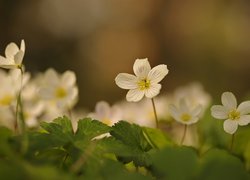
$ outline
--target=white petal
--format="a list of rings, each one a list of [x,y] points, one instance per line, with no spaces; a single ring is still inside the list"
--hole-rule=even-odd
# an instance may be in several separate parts
[[[160,93],[161,85],[159,84],[152,84],[154,85],[150,85],[150,88],[146,90],[145,91],[145,96],[148,98],[152,98],[156,96]]]
[[[192,115],[192,116],[196,117],[200,116],[200,115],[202,111],[202,107],[203,106],[199,105],[193,109],[191,113]]]
[[[124,89],[136,89],[138,87],[137,82],[137,77],[133,75],[125,73],[120,73],[120,75],[119,73],[115,79],[116,84],[121,88]]]
[[[214,118],[221,119],[227,119],[228,117],[229,110],[225,106],[219,105],[215,105],[211,107],[211,114]]]
[[[226,132],[230,134],[234,134],[236,131],[238,127],[238,122],[237,124],[236,120],[232,120],[228,119],[224,121],[223,127]]]
[[[71,87],[75,84],[76,80],[76,76],[74,72],[72,71],[67,71],[63,73],[62,78],[62,82],[65,87]]]
[[[180,111],[183,113],[188,113],[189,111],[189,110],[186,100],[183,98],[182,98],[179,103]]]
[[[175,105],[171,104],[169,106],[169,111],[172,117],[176,120],[178,120],[180,116],[180,113],[178,109]]]
[[[5,50],[5,54],[6,58],[13,59],[14,59],[14,56],[19,50],[18,46],[14,43],[13,42],[9,44],[8,44]]]
[[[133,70],[136,76],[142,79],[145,79],[148,75],[149,71],[150,73],[151,67],[149,63],[147,58],[144,59],[136,59],[136,60],[133,66]]]
[[[46,82],[44,82],[50,84],[48,85],[56,86],[54,85],[58,84],[59,80],[58,73],[53,69],[52,68],[48,69],[45,73],[45,78]]]
[[[250,113],[250,101],[247,101],[243,102],[239,105],[237,109],[241,114],[242,115]]]
[[[250,123],[250,115],[242,115],[238,121],[238,124],[242,126],[246,125]]]
[[[182,120],[183,123],[188,125],[193,124],[197,122],[198,122],[199,118],[197,117],[192,117],[192,119],[190,119],[190,120],[185,122],[183,121]]]
[[[229,92],[224,92],[222,95],[221,100],[223,105],[230,109],[236,109],[237,107],[237,102],[236,98],[233,93]]]
[[[21,40],[21,43],[20,50],[24,52],[25,54],[25,44],[24,40]]]
[[[14,57],[15,63],[15,64],[20,65],[21,65],[22,61],[23,61],[24,53],[23,51],[19,51],[19,53],[18,51]]]
[[[97,103],[95,108],[96,116],[101,119],[98,120],[109,118],[111,113],[110,107],[108,103],[104,101],[101,101]]]
[[[141,100],[143,97],[145,93],[139,89],[132,89],[130,90],[129,90],[126,96],[127,101],[137,102]]]
[[[159,65],[150,70],[149,74],[148,75],[148,79],[150,80],[151,84],[159,83],[168,73],[170,71],[167,69],[167,65]]]

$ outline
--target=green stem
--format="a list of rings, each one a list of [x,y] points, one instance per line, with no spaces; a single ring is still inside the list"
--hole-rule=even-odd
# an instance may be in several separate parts
[[[154,100],[152,97],[151,100],[153,108],[155,119],[156,128],[159,128],[159,126],[157,114]]]
[[[230,146],[230,152],[232,152],[235,138],[235,134],[232,134]]]
[[[185,139],[186,134],[187,130],[187,125],[185,123],[184,128],[184,130],[183,135],[181,140],[180,145],[182,145]]]

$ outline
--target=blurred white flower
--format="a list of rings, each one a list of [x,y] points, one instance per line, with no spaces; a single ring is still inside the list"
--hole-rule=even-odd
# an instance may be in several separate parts
[[[88,116],[94,119],[101,121],[101,122],[110,126],[114,125],[117,122],[122,119],[122,112],[120,108],[116,105],[115,105],[111,107],[108,103],[104,101],[101,101],[97,103],[95,107],[95,112],[89,114]]]
[[[39,84],[36,79],[31,79],[33,80],[27,83],[27,84],[22,91],[22,95],[23,111],[26,125],[29,127],[35,127],[39,125],[38,117],[41,116],[44,110],[45,104],[40,98],[38,94],[38,90]]]
[[[181,99],[185,98],[189,106],[194,107],[198,105],[201,105],[203,109],[202,110],[201,117],[204,112],[204,111],[208,106],[210,104],[211,98],[209,94],[205,92],[203,87],[200,83],[196,82],[195,82],[183,87],[181,87],[175,90],[173,98],[174,104],[177,103],[179,103]]]
[[[248,115],[250,112],[250,101],[245,101],[238,105],[237,107],[237,102],[236,98],[233,93],[229,92],[224,92],[221,97],[222,105],[215,105],[211,107],[211,113],[214,118],[221,119],[226,119],[224,122],[223,127],[226,132],[230,134],[234,134],[236,131],[238,127],[238,125],[242,126],[247,125],[250,121],[250,115]]]
[[[25,51],[25,43],[23,39],[21,42],[20,50],[19,48],[16,44],[12,42],[8,44],[5,50],[5,57],[1,56],[0,57],[0,67],[8,69],[22,68],[22,63]]]
[[[196,123],[199,119],[200,114],[202,110],[202,106],[200,105],[196,105],[198,106],[192,107],[188,106],[187,100],[185,99],[181,99],[178,106],[171,104],[169,105],[169,109],[170,113],[172,116],[176,121],[186,125],[188,125]]]
[[[147,58],[144,59],[136,59],[133,68],[135,75],[130,74],[126,73],[119,73],[115,79],[116,84],[120,87],[120,88],[129,90],[126,96],[127,101],[137,102],[141,100],[144,96],[144,95],[148,98],[152,98],[158,95],[162,86],[159,83],[168,73],[167,65],[159,65],[151,69],[151,67],[149,63]]]
[[[56,104],[58,108],[63,109],[69,110],[70,109],[75,105],[78,99],[78,89],[76,85],[76,78],[75,73],[71,71],[67,71],[65,72],[61,75],[57,73],[54,69],[49,69],[45,72],[44,76],[41,89],[39,91],[42,98],[48,101],[53,104],[54,103]]]

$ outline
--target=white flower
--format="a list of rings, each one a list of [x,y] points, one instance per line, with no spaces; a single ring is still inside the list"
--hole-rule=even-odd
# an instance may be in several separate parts
[[[175,120],[183,124],[188,125],[195,123],[199,120],[200,114],[202,111],[202,106],[200,105],[196,105],[198,106],[192,107],[188,106],[187,100],[185,99],[181,99],[178,107],[174,105],[173,104],[169,105],[169,109],[170,113]]]
[[[250,101],[248,101],[242,102],[238,107],[236,98],[233,93],[229,92],[224,92],[221,97],[222,105],[215,105],[211,107],[211,113],[214,118],[221,119],[226,119],[224,122],[223,127],[226,132],[230,134],[234,134],[236,131],[238,127],[238,125],[242,126],[247,125],[250,121],[250,115],[246,115],[250,113]]]
[[[25,43],[23,39],[21,42],[20,50],[19,48],[16,44],[12,42],[9,44],[7,46],[5,50],[5,57],[1,56],[0,57],[0,67],[8,69],[12,69],[19,68],[19,70],[22,66],[22,63],[25,51]]]
[[[122,113],[119,107],[115,105],[111,107],[110,106],[107,102],[103,101],[101,101],[97,103],[95,107],[95,112],[89,114],[89,118],[90,117],[94,119],[98,120],[110,126],[114,125],[117,122],[122,119]]]
[[[58,108],[66,109],[66,110],[71,108],[74,106],[78,99],[78,89],[76,85],[76,78],[75,73],[71,71],[67,71],[65,72],[61,75],[57,73],[54,69],[48,69],[45,73],[41,88],[40,90],[40,94],[42,98],[56,104]]]
[[[115,79],[116,84],[120,87],[120,88],[129,90],[126,96],[127,101],[137,102],[141,100],[144,96],[144,95],[148,98],[152,98],[158,95],[162,86],[159,83],[168,73],[167,65],[159,65],[151,69],[151,67],[149,63],[147,58],[145,59],[136,59],[133,68],[135,75],[130,74],[126,73],[119,73]]]

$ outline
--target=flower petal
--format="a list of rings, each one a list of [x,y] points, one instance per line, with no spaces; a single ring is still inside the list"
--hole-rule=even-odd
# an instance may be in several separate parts
[[[239,118],[241,119],[238,119],[238,124],[242,126],[246,125],[250,123],[250,115],[243,115]]]
[[[233,93],[229,92],[224,92],[222,95],[221,100],[223,105],[230,109],[236,109],[237,107],[237,102],[236,98]]]
[[[211,114],[214,118],[221,119],[227,119],[228,117],[229,110],[225,106],[219,105],[215,105],[211,107]]]
[[[238,123],[234,120],[233,120],[228,119],[224,121],[223,127],[225,131],[226,132],[230,134],[234,134],[236,131],[238,127]]]
[[[19,50],[18,46],[14,43],[13,42],[9,44],[8,44],[5,50],[5,54],[6,58],[10,59],[14,59],[14,56]]]
[[[129,90],[126,96],[127,101],[133,102],[137,102],[141,100],[143,97],[145,93],[146,92],[139,90],[141,89],[136,88],[138,89],[133,89]]]
[[[141,79],[145,79],[148,75],[149,71],[150,73],[151,67],[147,58],[144,59],[136,59],[136,60],[133,66],[133,70],[136,76],[140,78]]]
[[[98,120],[107,119],[105,118],[110,118],[111,113],[110,111],[110,107],[108,103],[104,101],[101,101],[97,103],[95,108],[96,116],[97,118],[101,118]]]
[[[24,53],[23,51],[20,51],[16,53],[14,57],[15,64],[17,65],[21,65],[22,61],[23,61]]]
[[[182,98],[179,103],[180,111],[183,113],[189,113],[189,109],[186,101],[184,98]]]
[[[154,84],[150,86],[150,88],[145,91],[145,96],[148,98],[152,98],[156,96],[160,93],[161,85],[162,84]]]
[[[169,111],[171,115],[175,120],[179,121],[180,113],[178,109],[175,105],[171,104],[169,106]]]
[[[239,105],[237,109],[241,114],[242,115],[250,113],[250,101],[247,101],[243,102]]]
[[[125,73],[121,73],[117,75],[115,79],[116,84],[121,88],[124,89],[136,89],[138,87],[137,82],[137,77],[133,75]]]
[[[74,72],[72,71],[67,71],[63,73],[62,78],[62,82],[65,87],[71,87],[75,84],[76,80],[76,76]]]
[[[148,79],[149,79],[151,84],[155,84],[158,83],[168,74],[169,70],[167,69],[167,65],[159,65],[150,70],[150,71],[148,75]]]
[[[191,116],[198,117],[199,117],[202,111],[202,107],[203,106],[199,105],[197,106],[193,109],[191,113],[193,115]]]
[[[24,40],[21,40],[21,43],[20,50],[24,52],[25,54],[25,44]]]

